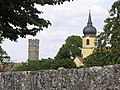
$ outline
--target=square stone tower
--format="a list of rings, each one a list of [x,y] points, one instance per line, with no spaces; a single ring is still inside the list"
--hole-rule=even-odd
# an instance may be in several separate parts
[[[37,39],[29,39],[28,42],[28,60],[39,60],[39,40]]]

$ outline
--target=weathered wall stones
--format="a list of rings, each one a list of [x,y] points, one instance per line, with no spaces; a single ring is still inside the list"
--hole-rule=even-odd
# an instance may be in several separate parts
[[[6,72],[0,73],[0,90],[120,90],[120,65],[110,65],[112,66],[98,67],[85,68],[79,69],[67,69],[49,70],[33,71],[15,72]]]

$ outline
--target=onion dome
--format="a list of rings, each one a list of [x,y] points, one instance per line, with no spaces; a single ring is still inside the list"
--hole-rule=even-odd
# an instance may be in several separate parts
[[[83,32],[84,36],[95,36],[97,32],[96,28],[93,26],[92,25],[91,14],[89,10],[89,14],[87,26],[83,29]]]

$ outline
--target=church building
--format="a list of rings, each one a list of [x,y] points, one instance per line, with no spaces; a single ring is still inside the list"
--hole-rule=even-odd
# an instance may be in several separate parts
[[[85,58],[91,54],[92,54],[94,49],[96,48],[96,43],[95,45],[96,41],[96,36],[97,30],[96,29],[92,24],[91,16],[91,12],[89,10],[89,15],[87,25],[83,30],[84,37],[83,35],[82,38],[82,57],[77,56],[74,60],[75,63],[77,67],[84,66],[83,61],[84,63],[84,58]]]
[[[95,43],[96,39],[96,35],[97,31],[96,29],[92,24],[91,16],[91,12],[89,10],[89,15],[87,25],[83,30],[84,37],[83,35],[82,40],[82,57],[85,58],[91,54],[92,54],[95,47],[96,47]]]

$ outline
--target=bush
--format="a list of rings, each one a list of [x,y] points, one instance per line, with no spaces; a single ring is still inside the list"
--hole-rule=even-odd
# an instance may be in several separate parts
[[[45,59],[47,60],[36,61],[38,60],[34,61],[29,61],[28,63],[24,63],[23,65],[16,68],[15,69],[14,71],[30,71],[41,70],[54,69],[58,69],[59,67],[70,68],[75,68],[76,66],[73,60],[71,59],[61,59],[63,60],[59,59],[55,60],[49,59]]]
[[[117,56],[111,52],[109,51],[99,51],[95,52],[86,58],[85,59],[85,66],[89,67],[94,66],[102,66],[107,65],[120,64],[120,58],[117,57],[119,56]]]
[[[75,68],[76,66],[73,60],[71,59],[58,59],[53,61],[52,68],[50,69],[58,69],[59,67],[70,68]]]

